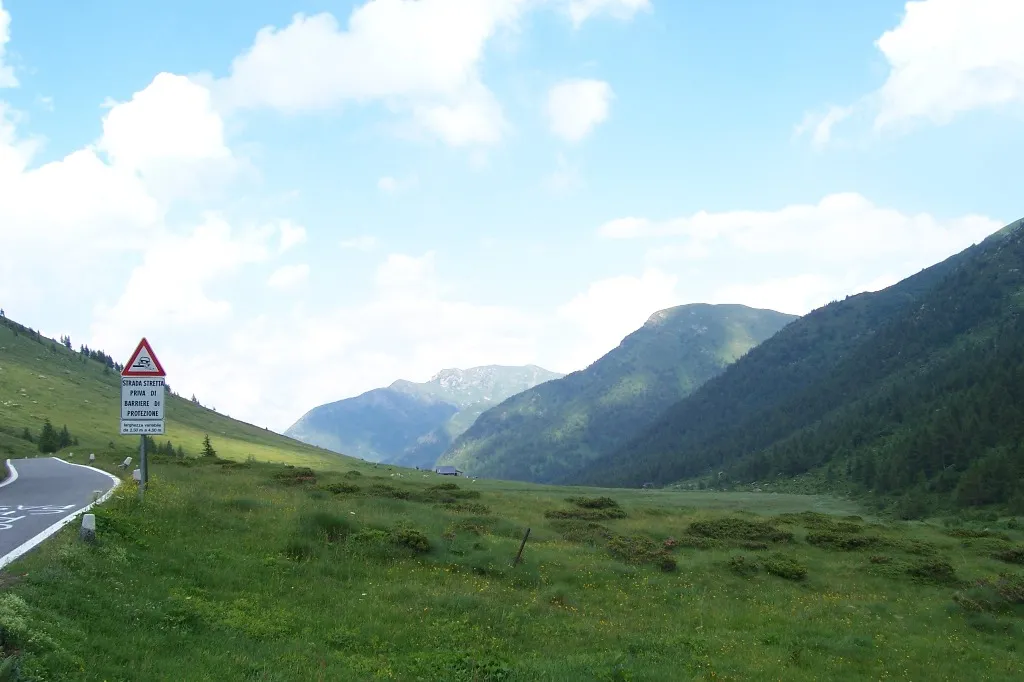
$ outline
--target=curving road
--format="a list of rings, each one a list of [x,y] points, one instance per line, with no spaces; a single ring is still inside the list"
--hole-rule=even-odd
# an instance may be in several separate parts
[[[120,482],[118,478],[106,472],[91,467],[69,463],[55,457],[7,460],[10,477],[0,484],[0,567],[5,566],[36,546],[94,505],[95,491],[100,491],[100,501],[106,498]]]

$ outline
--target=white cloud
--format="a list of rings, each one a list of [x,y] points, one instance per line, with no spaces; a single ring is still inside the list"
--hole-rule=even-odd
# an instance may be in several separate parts
[[[569,142],[579,142],[592,132],[595,127],[607,119],[610,102],[614,94],[609,84],[602,81],[590,79],[569,79],[552,86],[548,93],[546,111],[551,132],[557,136]]]
[[[376,274],[376,284],[381,290],[392,294],[397,293],[417,295],[429,293],[428,289],[435,280],[435,251],[430,251],[421,256],[417,257],[401,254],[390,254],[385,261],[378,268]]]
[[[568,355],[562,364],[575,368],[582,368],[617,346],[624,337],[641,326],[653,312],[682,303],[677,289],[678,278],[654,267],[645,271],[641,277],[622,276],[605,279],[592,283],[585,292],[576,296],[556,310],[558,317],[573,324],[579,337],[579,342],[565,349]]]
[[[223,119],[213,110],[210,93],[207,89],[183,76],[162,72],[144,89],[135,93],[127,103],[113,103],[103,122],[103,135],[96,145],[97,150],[104,152],[112,165],[125,172],[136,174],[143,179],[151,193],[165,201],[203,194],[231,177],[239,164],[225,142]]]
[[[415,174],[403,179],[390,176],[384,176],[378,179],[377,184],[377,188],[382,192],[389,194],[393,194],[405,190],[415,188],[419,181],[418,176]]]
[[[378,244],[377,238],[371,235],[363,235],[350,239],[342,240],[338,245],[343,249],[351,249],[361,251],[372,251]]]
[[[557,168],[544,178],[544,184],[547,189],[555,193],[565,193],[582,186],[582,180],[579,169],[576,165],[570,163],[563,154],[559,153],[556,158]]]
[[[834,299],[897,281],[978,242],[1000,228],[1002,223],[975,214],[943,220],[927,214],[907,215],[896,210],[879,207],[854,192],[826,196],[818,204],[792,205],[773,211],[699,212],[687,217],[661,222],[634,217],[610,221],[597,230],[603,239],[657,239],[648,257],[663,267],[672,261],[701,276],[687,278],[688,299],[741,303],[801,314]]]
[[[0,88],[11,88],[19,86],[19,82],[15,75],[12,67],[5,64],[6,47],[10,39],[10,32],[11,18],[10,13],[4,9],[2,0],[0,0]]]
[[[294,265],[286,265],[279,268],[270,275],[267,281],[267,286],[274,289],[283,290],[291,290],[300,286],[308,281],[310,270],[309,264],[296,264]]]
[[[925,119],[937,124],[947,123],[957,115],[971,110],[997,107],[1011,103],[1024,104],[1024,41],[1020,38],[1024,24],[1024,4],[1018,0],[924,0],[906,3],[904,17],[897,27],[884,33],[875,44],[890,64],[890,74],[878,94],[880,109],[875,120],[876,128],[887,128]]]
[[[266,228],[257,228],[235,235],[230,225],[219,215],[209,214],[187,235],[165,234],[153,241],[144,255],[142,263],[134,269],[120,298],[112,307],[99,307],[92,334],[99,342],[114,345],[126,338],[132,338],[148,329],[179,328],[204,322],[218,321],[227,316],[231,309],[230,301],[210,299],[204,287],[216,279],[235,273],[243,265],[265,261],[269,256],[268,242],[273,230]],[[173,285],[165,284],[165,276],[172,278]]]
[[[280,241],[278,251],[282,253],[289,250],[295,246],[305,243],[307,239],[307,233],[305,228],[288,220],[281,220],[278,225],[280,233]]]
[[[479,79],[479,67],[487,41],[502,27],[512,25],[527,2],[523,0],[377,0],[357,6],[349,17],[347,28],[342,28],[335,17],[327,12],[311,16],[297,14],[286,28],[265,27],[259,31],[252,46],[232,62],[230,77],[215,82],[222,105],[228,108],[266,107],[293,112],[333,108],[347,102],[362,103],[376,101],[409,111],[419,124],[452,145],[497,142],[505,125],[500,107]]]
[[[1020,37],[1024,22],[1024,3],[1019,0],[913,0],[905,3],[905,11],[899,23],[879,37],[875,44],[890,67],[888,76],[880,88],[847,107],[832,106],[821,112],[811,112],[797,128],[798,134],[809,133],[818,148],[828,143],[835,124],[855,114],[873,117],[875,132],[904,132],[921,123],[945,125],[964,113],[979,110],[1024,110],[1024,42]]]
[[[833,105],[822,111],[807,113],[802,121],[795,127],[794,136],[799,137],[809,133],[814,147],[820,149],[826,146],[832,138],[832,130],[834,126],[846,119],[853,113],[853,108]]]
[[[567,9],[574,25],[578,26],[596,14],[605,13],[619,20],[629,20],[637,13],[641,11],[649,11],[651,7],[650,0],[568,0]]]

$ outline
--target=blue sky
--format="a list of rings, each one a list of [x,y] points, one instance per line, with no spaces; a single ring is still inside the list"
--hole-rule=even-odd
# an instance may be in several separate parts
[[[175,389],[238,417],[281,430],[314,405],[403,379],[424,380],[444,367],[533,363],[564,372],[586,367],[659,308],[690,302],[734,302],[802,314],[835,298],[888,285],[983,238],[1024,213],[1019,197],[1024,136],[1024,6],[1015,0],[864,1],[859,3],[624,0],[385,0],[350,2],[103,3],[79,8],[48,0],[0,0],[0,306],[24,323],[126,356],[142,334],[151,339]]]

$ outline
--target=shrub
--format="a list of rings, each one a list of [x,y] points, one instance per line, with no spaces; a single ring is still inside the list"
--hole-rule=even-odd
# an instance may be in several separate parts
[[[283,553],[289,558],[296,561],[302,561],[312,558],[315,554],[315,546],[308,539],[302,538],[291,538],[284,548]]]
[[[349,478],[358,478],[362,476],[361,472],[354,470],[349,470],[343,474],[344,477]]]
[[[610,509],[619,507],[618,502],[611,498],[604,496],[595,498],[581,497],[570,497],[565,500],[580,507],[590,509]]]
[[[447,510],[455,512],[468,513],[483,515],[489,514],[490,510],[486,505],[470,502],[457,502],[450,502],[442,503],[441,507]]]
[[[614,535],[609,529],[599,523],[574,520],[558,520],[551,525],[559,532],[562,538],[570,542],[599,546],[606,544]]]
[[[947,584],[957,582],[955,571],[951,564],[947,560],[936,558],[931,558],[918,561],[910,565],[906,570],[909,575],[917,582],[941,584]]]
[[[418,553],[427,553],[431,548],[429,540],[421,531],[410,528],[401,528],[392,532],[391,536],[394,544],[408,548]]]
[[[995,538],[1006,541],[1011,541],[1010,537],[1003,533],[987,530],[978,530],[962,528],[954,528],[945,531],[946,535],[959,538]]]
[[[1017,547],[994,553],[993,558],[1009,563],[1019,564],[1024,565],[1024,546],[1019,546]]]
[[[892,562],[892,558],[888,556],[882,555],[873,555],[869,557],[870,563],[875,564],[888,564]]]
[[[691,535],[687,534],[680,537],[677,541],[677,547],[704,550],[714,549],[723,546],[721,542],[712,538],[696,535]]]
[[[814,545],[824,548],[846,551],[853,551],[875,546],[881,543],[879,538],[873,536],[855,535],[844,535],[830,532],[828,533],[810,533],[806,538],[808,543]]]
[[[1024,575],[1002,573],[995,581],[986,579],[978,580],[969,589],[953,594],[954,602],[967,611],[1003,614],[1019,612],[1024,604]]]
[[[354,527],[349,518],[327,511],[319,511],[301,516],[299,522],[304,534],[311,537],[319,537],[331,542],[343,539],[353,532]]]
[[[805,579],[807,575],[807,568],[794,558],[778,553],[774,553],[766,558],[763,563],[766,572],[783,578],[789,580],[799,581]]]
[[[797,524],[809,529],[832,533],[856,533],[862,531],[862,526],[850,521],[861,521],[861,517],[853,516],[844,517],[846,520],[840,521],[823,513],[809,512],[779,514],[776,518],[780,521]]]
[[[545,517],[551,519],[573,519],[591,521],[609,520],[626,518],[626,512],[620,508],[596,509],[582,509],[552,510],[545,511]]]
[[[675,560],[667,551],[651,538],[640,535],[613,535],[608,541],[606,546],[610,554],[616,558],[630,564],[653,564],[667,572],[675,570],[677,565]]]
[[[382,497],[387,497],[404,500],[408,500],[412,497],[409,490],[400,489],[388,484],[373,484],[368,491],[371,495]]]
[[[360,488],[354,484],[342,482],[336,482],[325,485],[324,489],[334,494],[351,494],[360,492]]]
[[[742,555],[733,555],[728,562],[728,566],[731,571],[737,575],[744,577],[748,577],[759,572],[759,565],[754,561]]]
[[[445,482],[437,484],[428,487],[427,490],[459,490],[460,488],[456,483],[450,482]]]
[[[779,529],[771,523],[763,521],[755,521],[733,517],[724,517],[715,519],[692,522],[687,530],[690,534],[722,540],[741,540],[771,542],[790,542],[794,534]]]
[[[287,485],[293,485],[309,483],[316,483],[316,475],[314,471],[307,467],[295,467],[291,465],[285,465],[285,469],[274,474],[274,479],[280,483]]]

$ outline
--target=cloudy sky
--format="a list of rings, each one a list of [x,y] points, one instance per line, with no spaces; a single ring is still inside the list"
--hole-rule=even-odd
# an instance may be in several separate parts
[[[244,420],[281,431],[312,406],[403,379],[425,380],[442,368],[533,363],[567,373],[595,361],[658,309],[690,302],[734,302],[800,314],[845,295],[884,287],[970,245],[1024,214],[1024,1],[954,0],[827,2],[816,0],[252,0],[72,3],[55,0],[0,0],[0,307],[23,324],[105,350],[124,361],[143,334],[151,341],[177,391]]]

